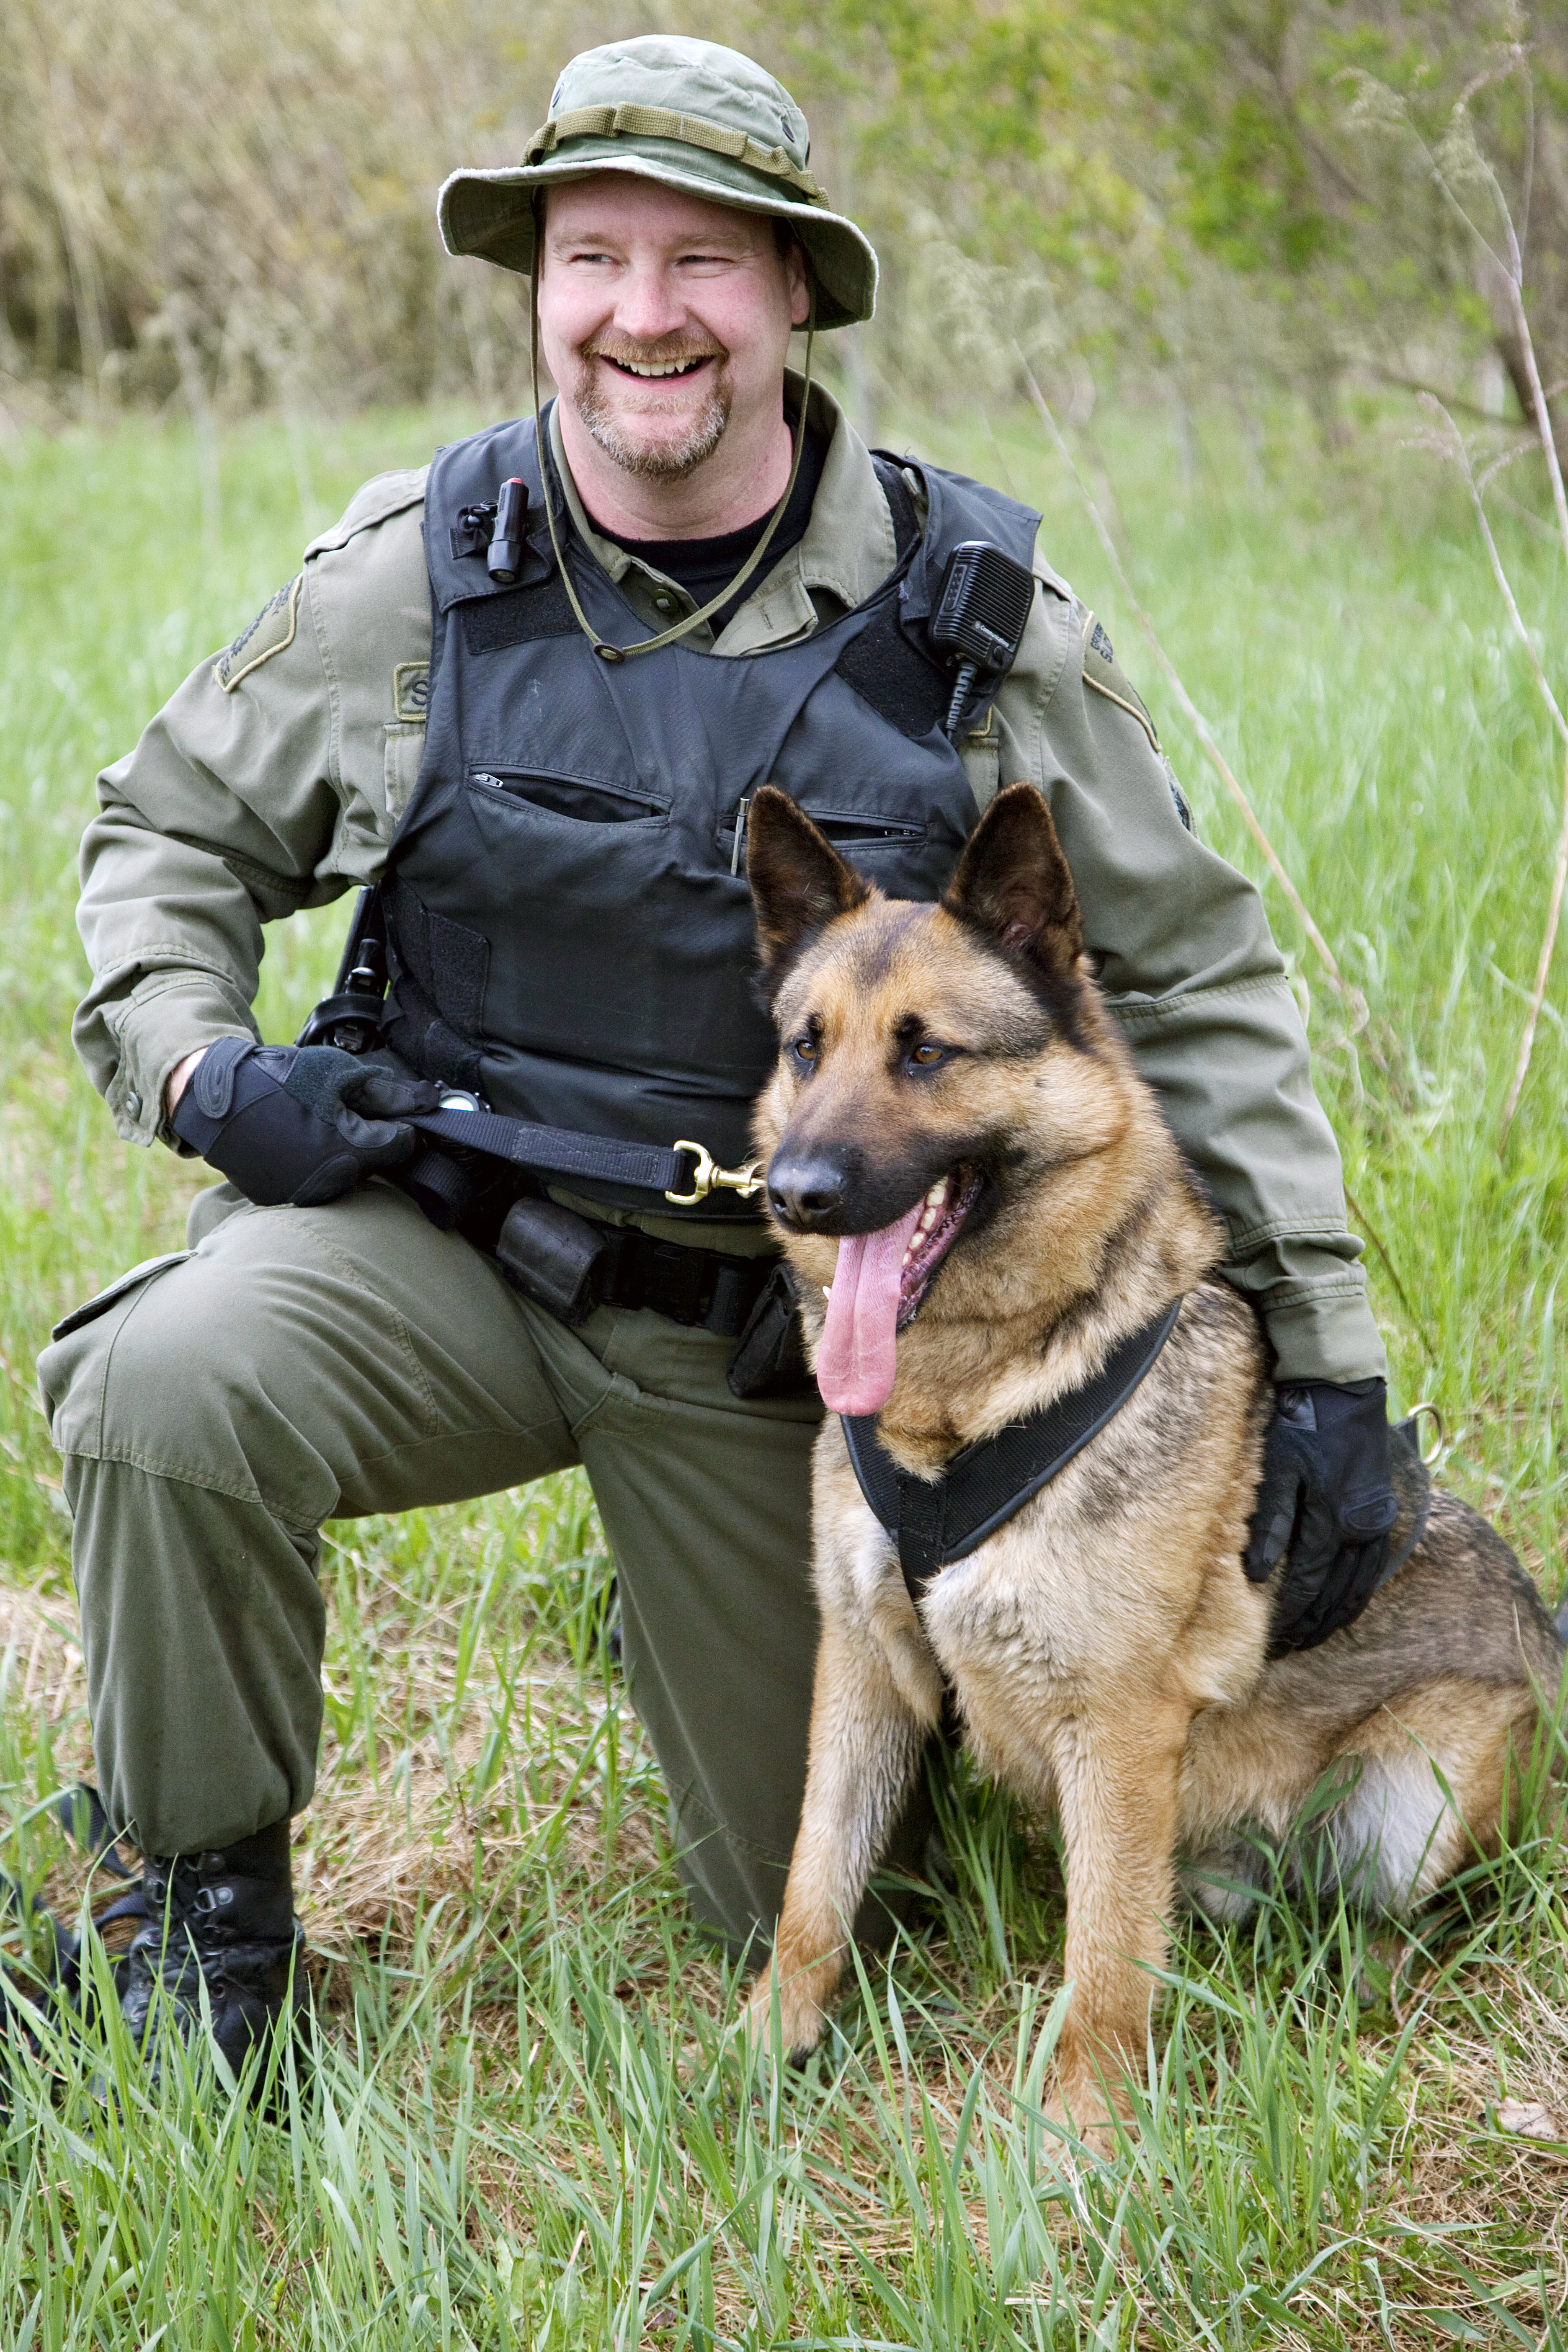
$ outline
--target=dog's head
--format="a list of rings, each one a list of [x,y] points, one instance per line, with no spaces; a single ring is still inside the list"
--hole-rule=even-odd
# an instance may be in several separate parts
[[[968,843],[951,886],[937,905],[889,901],[851,869],[786,794],[764,786],[751,802],[748,856],[764,986],[781,1035],[780,1065],[759,1108],[771,1213],[787,1236],[838,1240],[817,1374],[826,1400],[839,1412],[877,1411],[892,1386],[896,1337],[928,1302],[940,1269],[950,1269],[935,1296],[963,1310],[961,1267],[1048,1171],[1102,1149],[1126,1114],[1123,1089],[1107,1082],[1103,1021],[1082,962],[1082,929],[1073,884],[1043,797],[1023,783],[999,793]]]

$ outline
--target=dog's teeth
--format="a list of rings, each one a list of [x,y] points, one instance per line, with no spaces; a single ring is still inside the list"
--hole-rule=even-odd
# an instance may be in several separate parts
[[[928,1192],[926,1199],[928,1205],[934,1209],[940,1207],[945,1200],[947,1186],[945,1179],[934,1184]]]
[[[826,1299],[831,1299],[831,1286],[824,1284],[822,1286],[823,1295]]]

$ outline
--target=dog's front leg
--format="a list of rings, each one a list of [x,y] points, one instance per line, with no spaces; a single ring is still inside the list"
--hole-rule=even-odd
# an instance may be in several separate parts
[[[795,2058],[804,2057],[820,2039],[826,2005],[837,1987],[855,1918],[868,1881],[912,1782],[929,1728],[900,1689],[881,1644],[868,1630],[847,1625],[830,1611],[825,1617],[816,1671],[807,1782],[771,1969],[759,1977],[750,2000],[752,2030],[764,2038],[771,2030],[772,1985],[777,1980],[784,2049]]]
[[[1127,2074],[1142,2072],[1155,1972],[1164,1964],[1173,1887],[1179,1768],[1188,1729],[1189,1713],[1127,1696],[1114,1709],[1074,1721],[1056,1753],[1057,1782],[1067,1854],[1067,1923],[1065,1973],[1074,1989],[1058,2052],[1058,2091],[1052,2113],[1103,2154],[1114,2144],[1109,2116],[1130,2114]]]

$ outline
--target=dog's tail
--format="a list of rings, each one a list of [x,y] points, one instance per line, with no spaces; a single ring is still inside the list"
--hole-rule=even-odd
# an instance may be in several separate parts
[[[1566,1592],[1553,1621],[1554,1629],[1561,1643],[1568,1649],[1568,1592]]]

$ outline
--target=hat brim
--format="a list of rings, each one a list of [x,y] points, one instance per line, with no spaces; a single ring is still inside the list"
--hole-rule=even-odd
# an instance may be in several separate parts
[[[449,175],[438,194],[437,218],[446,249],[454,256],[474,256],[523,275],[531,276],[534,264],[533,194],[539,188],[613,170],[658,183],[706,201],[787,220],[807,254],[816,284],[816,328],[826,330],[868,320],[873,314],[879,267],[873,246],[856,224],[817,205],[775,194],[760,183],[760,175],[723,157],[705,153],[695,166],[691,149],[677,142],[647,141],[639,152],[628,153],[625,140],[584,138],[572,141],[570,151],[536,164],[460,170]]]

